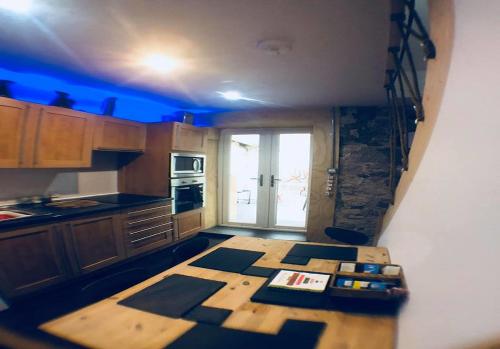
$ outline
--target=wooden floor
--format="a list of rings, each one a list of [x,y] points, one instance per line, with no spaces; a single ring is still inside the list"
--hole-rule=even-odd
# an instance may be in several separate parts
[[[205,301],[202,305],[227,309],[234,311],[223,324],[224,327],[272,334],[276,334],[287,319],[291,319],[326,322],[327,326],[320,339],[317,348],[370,349],[393,348],[396,329],[396,317],[387,316],[361,315],[332,311],[297,308],[251,302],[250,298],[267,279],[263,278],[189,266],[190,262],[218,247],[225,247],[260,251],[266,253],[253,265],[272,268],[286,268],[331,273],[336,270],[338,261],[313,259],[306,266],[283,264],[279,263],[295,243],[290,241],[270,240],[247,237],[234,237],[193,258],[114,296],[42,325],[41,329],[62,338],[88,347],[101,348],[163,348],[194,326],[195,322],[162,316],[119,305],[116,303],[173,274],[179,274],[226,282],[228,284]],[[358,247],[358,261],[365,262],[390,263],[389,253],[385,248],[369,247]]]

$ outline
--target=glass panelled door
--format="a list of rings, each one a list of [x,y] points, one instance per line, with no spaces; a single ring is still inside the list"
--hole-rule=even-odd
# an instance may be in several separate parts
[[[308,132],[295,131],[245,130],[225,130],[222,134],[221,150],[222,160],[221,172],[222,184],[222,191],[220,196],[222,212],[222,223],[227,225],[250,226],[265,228],[285,228],[297,230],[302,230],[306,227],[310,164],[310,136]]]
[[[279,133],[273,135],[272,146],[273,144],[270,181],[270,227],[284,227],[305,228],[308,199],[309,185],[310,161],[310,133],[304,133],[300,134],[294,133]]]

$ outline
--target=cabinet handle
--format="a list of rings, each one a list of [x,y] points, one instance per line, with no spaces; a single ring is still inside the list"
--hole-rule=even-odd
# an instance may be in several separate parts
[[[164,209],[169,207],[171,205],[167,205],[165,206],[159,206],[146,209],[145,209],[134,211],[129,212],[128,215],[139,213],[146,212],[159,209]]]
[[[168,232],[172,230],[168,230],[164,231],[151,235],[141,238],[133,240],[131,240],[132,245],[134,243],[135,243],[151,238],[159,235],[168,233]]]
[[[137,231],[129,232],[129,235],[133,235],[137,234],[153,229],[165,226],[170,225],[173,223],[171,222],[163,224],[161,224],[156,226],[150,227],[143,229]]]
[[[128,225],[132,225],[140,223],[145,222],[156,219],[166,217],[172,216],[169,214],[163,214],[165,215],[161,215],[148,218],[139,220],[131,221],[128,222]]]

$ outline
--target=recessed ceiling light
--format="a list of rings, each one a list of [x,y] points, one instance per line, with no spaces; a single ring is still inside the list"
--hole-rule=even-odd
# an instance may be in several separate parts
[[[283,55],[289,53],[292,49],[292,42],[288,40],[274,39],[269,39],[267,40],[262,40],[257,43],[257,48],[261,50],[270,55],[276,56]]]
[[[222,97],[228,100],[234,101],[242,99],[246,99],[237,91],[228,91],[224,92],[217,92],[222,95]]]
[[[0,8],[1,8],[15,12],[20,13],[26,13],[30,11],[33,5],[33,1],[31,0],[0,0]]]
[[[173,58],[163,54],[157,53],[153,53],[155,54],[150,54],[144,57],[142,61],[143,65],[153,70],[164,73],[172,71],[180,66],[180,62]]]

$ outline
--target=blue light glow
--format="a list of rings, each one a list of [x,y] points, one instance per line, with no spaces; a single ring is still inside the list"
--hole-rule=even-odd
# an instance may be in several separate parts
[[[43,104],[47,105],[55,98],[55,91],[61,91],[69,93],[69,97],[76,101],[73,109],[101,115],[101,107],[103,100],[109,97],[117,97],[116,107],[114,112],[114,116],[126,119],[144,122],[156,122],[169,119],[170,116],[179,111],[186,111],[196,115],[207,114],[224,111],[220,109],[192,107],[185,108],[181,102],[153,95],[149,98],[145,92],[137,93],[128,91],[124,88],[99,88],[71,82],[54,77],[37,73],[16,71],[0,68],[0,80],[9,80],[15,82],[10,86],[14,98],[20,100]]]

